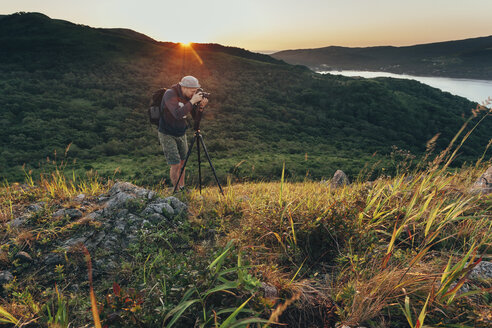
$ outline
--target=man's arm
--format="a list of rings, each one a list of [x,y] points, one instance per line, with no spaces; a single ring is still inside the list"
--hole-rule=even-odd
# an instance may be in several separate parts
[[[179,104],[178,96],[177,95],[173,89],[168,89],[165,93],[163,99],[163,103],[169,111],[174,117],[176,119],[180,119],[184,117],[182,116],[185,116],[192,110],[193,106],[189,101],[183,106],[180,107]]]

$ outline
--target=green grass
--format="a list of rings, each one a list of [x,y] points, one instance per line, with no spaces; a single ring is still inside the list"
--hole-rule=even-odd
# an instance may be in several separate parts
[[[490,162],[486,162],[474,167],[464,167],[453,172],[440,169],[406,172],[394,177],[382,177],[372,182],[361,180],[343,188],[333,189],[329,184],[315,181],[294,182],[285,177],[281,182],[247,182],[224,185],[224,197],[212,186],[204,189],[201,195],[194,189],[182,196],[190,205],[189,221],[177,229],[162,225],[140,234],[139,242],[129,249],[129,261],[121,264],[120,271],[109,280],[93,282],[102,322],[117,308],[125,324],[161,325],[188,326],[196,321],[208,327],[226,326],[281,322],[291,324],[300,320],[311,325],[342,323],[375,327],[389,322],[390,326],[417,326],[417,319],[429,325],[446,324],[482,325],[487,315],[487,303],[490,298],[490,282],[482,281],[472,294],[459,294],[457,287],[466,282],[466,275],[480,259],[490,259],[492,202],[490,196],[468,194],[467,189]],[[63,289],[70,281],[60,267],[56,273],[58,289],[36,280],[35,276],[26,279],[26,271],[12,257],[17,251],[42,252],[51,239],[78,229],[77,224],[50,219],[50,205],[68,203],[79,193],[96,196],[110,187],[112,182],[106,182],[90,174],[84,178],[66,179],[56,171],[37,183],[28,179],[29,188],[21,189],[18,184],[5,184],[0,190],[2,229],[2,264],[23,277],[3,287],[10,299],[2,303],[6,318],[16,318],[22,322],[53,322],[53,311],[63,311],[63,321],[83,322],[84,312],[81,307],[90,304],[88,292],[64,294]],[[38,200],[46,201],[46,211],[27,228],[20,231],[8,229],[6,223],[25,205]],[[261,282],[277,289],[277,299],[270,299],[263,294]],[[47,313],[40,304],[60,304]],[[169,190],[156,188],[164,196],[169,194]],[[133,301],[131,307],[123,301],[127,298]],[[102,254],[91,254],[94,261]]]

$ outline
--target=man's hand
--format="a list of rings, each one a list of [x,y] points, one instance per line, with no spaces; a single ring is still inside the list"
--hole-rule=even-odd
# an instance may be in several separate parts
[[[195,93],[192,97],[190,101],[192,104],[193,105],[194,105],[199,102],[203,100],[203,95],[200,93]]]
[[[206,98],[202,98],[201,102],[200,103],[200,109],[203,109],[208,103],[208,99]]]

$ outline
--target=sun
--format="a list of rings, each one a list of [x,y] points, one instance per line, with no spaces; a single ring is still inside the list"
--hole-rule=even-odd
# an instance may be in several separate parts
[[[181,46],[186,48],[191,47],[192,42],[180,42],[180,44]]]

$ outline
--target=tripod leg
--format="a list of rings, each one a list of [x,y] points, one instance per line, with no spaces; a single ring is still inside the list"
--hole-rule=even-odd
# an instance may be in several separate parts
[[[198,162],[198,166],[199,184],[199,189],[201,195],[202,187],[201,170],[201,165],[200,148],[200,143],[198,142],[196,143],[197,149]],[[198,133],[194,136],[197,138],[199,137]]]
[[[212,163],[209,155],[204,142],[201,134],[198,135],[199,140],[202,145],[207,158],[213,173],[217,184],[219,188],[222,195],[224,195],[222,188],[218,179],[216,173],[215,169]]]
[[[185,161],[182,168],[181,168],[179,177],[174,187],[173,194],[176,193],[177,188],[179,184],[179,182],[182,176],[187,163],[189,157],[192,151],[194,143],[197,138],[196,134],[192,140],[192,141],[185,159]],[[199,144],[197,141],[197,145]]]

